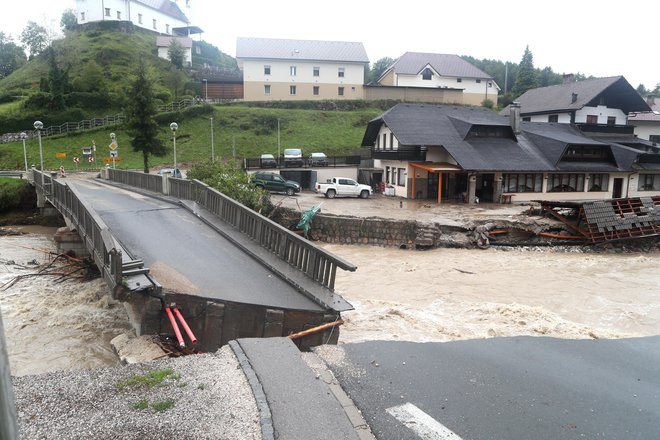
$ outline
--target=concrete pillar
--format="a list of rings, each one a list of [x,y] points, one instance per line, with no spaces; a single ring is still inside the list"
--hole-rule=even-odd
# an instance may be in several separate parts
[[[161,302],[158,298],[152,297],[146,294],[136,292],[131,295],[129,301],[123,303],[129,317],[129,320],[135,331],[137,336],[153,334],[159,334],[161,331],[161,319],[164,314]]]
[[[472,174],[470,174],[468,178],[468,203],[473,204],[475,203],[476,193],[476,175]]]
[[[18,434],[14,396],[10,372],[2,319],[0,312],[0,439],[4,439],[11,440],[18,439]]]
[[[72,231],[67,227],[60,227],[56,232],[54,236],[54,240],[56,244],[58,254],[65,254],[79,258],[85,258],[91,256],[83,241],[77,233]]]
[[[502,187],[503,182],[503,178],[502,173],[495,173],[494,184],[495,187],[493,197],[494,197],[493,201],[497,203],[501,201],[501,196],[503,192]]]

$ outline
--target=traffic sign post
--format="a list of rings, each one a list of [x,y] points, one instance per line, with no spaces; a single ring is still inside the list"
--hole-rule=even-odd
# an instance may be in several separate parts
[[[78,156],[74,156],[73,159],[74,165],[75,163],[76,170],[78,170],[78,165],[80,161],[80,158]]]

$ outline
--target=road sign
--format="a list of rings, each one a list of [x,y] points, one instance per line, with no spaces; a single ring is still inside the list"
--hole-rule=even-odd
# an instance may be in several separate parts
[[[57,153],[55,154],[56,158],[66,158],[66,153]]]
[[[110,153],[110,157],[113,158],[117,158],[118,156],[118,151],[116,150],[112,150],[108,153]]]
[[[116,150],[118,147],[118,143],[117,145],[116,141],[113,141],[109,146],[110,149],[112,150]]]
[[[80,162],[80,158],[76,156],[73,157],[73,161],[74,163],[78,163]]]
[[[106,164],[110,164],[116,162],[120,162],[122,159],[119,157],[104,157],[104,163]]]
[[[89,163],[94,162],[94,158],[95,157],[91,156],[88,158],[88,161],[91,162]]]

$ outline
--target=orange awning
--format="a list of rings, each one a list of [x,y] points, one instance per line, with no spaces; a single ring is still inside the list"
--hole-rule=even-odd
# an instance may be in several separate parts
[[[447,172],[452,171],[457,172],[464,170],[459,166],[447,163],[437,163],[427,162],[419,163],[409,162],[409,165],[412,167],[421,169],[432,173]]]

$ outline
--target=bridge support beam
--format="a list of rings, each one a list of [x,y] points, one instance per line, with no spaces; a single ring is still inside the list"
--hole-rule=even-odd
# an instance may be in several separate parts
[[[58,254],[64,254],[77,257],[78,258],[85,258],[90,256],[85,244],[78,234],[67,227],[60,227],[56,232],[54,236],[54,240],[56,244]]]
[[[160,299],[141,293],[135,293],[130,295],[130,299],[125,300],[124,305],[137,336],[153,334],[159,334],[161,331],[161,318],[163,309],[162,304]]]

